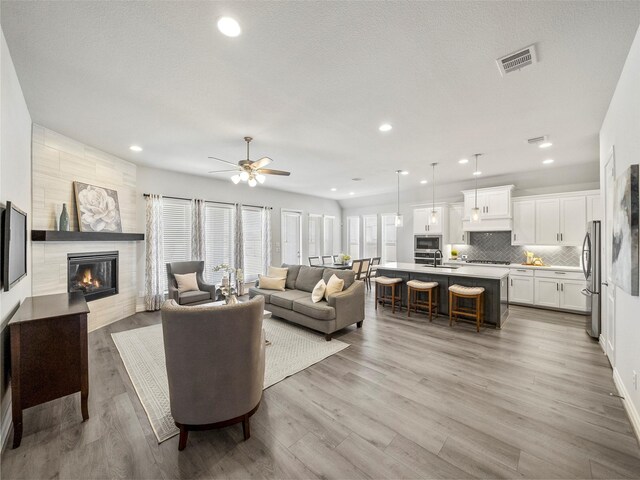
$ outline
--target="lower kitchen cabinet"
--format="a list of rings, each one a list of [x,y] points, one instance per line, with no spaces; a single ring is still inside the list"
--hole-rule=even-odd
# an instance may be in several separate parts
[[[535,278],[534,291],[534,304],[538,306],[570,310],[574,310],[583,312],[587,311],[587,300],[581,291],[586,287],[584,280],[578,280],[547,278]]]
[[[523,276],[515,274],[510,274],[509,279],[509,302],[523,304],[534,304],[534,280],[533,275],[529,275]]]
[[[560,283],[558,280],[550,278],[535,278],[535,305],[553,308],[559,308],[560,287]]]
[[[585,311],[587,311],[587,297],[581,292],[586,286],[585,281],[573,280],[564,280],[561,284],[559,307],[563,309]]]

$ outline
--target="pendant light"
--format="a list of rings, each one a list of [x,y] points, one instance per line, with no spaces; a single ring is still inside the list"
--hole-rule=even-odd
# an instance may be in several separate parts
[[[403,217],[400,212],[400,175],[401,175],[403,171],[401,170],[396,170],[397,180],[397,210],[395,220],[395,226],[398,227],[402,227],[403,225]]]
[[[481,221],[480,212],[477,201],[478,190],[477,183],[479,175],[475,174],[475,193],[474,208],[471,209],[470,221],[474,223],[478,223]],[[475,158],[475,172],[479,172],[478,167],[478,157],[482,154],[474,154]]]
[[[437,163],[433,163],[431,164],[432,168],[433,187],[432,198],[432,208],[430,220],[430,224],[435,225],[438,223],[438,213],[435,208],[435,191],[436,187],[435,170]]]

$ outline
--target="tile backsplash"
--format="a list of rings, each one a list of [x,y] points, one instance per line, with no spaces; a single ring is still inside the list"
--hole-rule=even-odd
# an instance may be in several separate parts
[[[467,255],[468,259],[487,260],[504,260],[513,263],[522,263],[525,259],[525,250],[533,251],[536,257],[541,257],[545,264],[561,266],[580,266],[581,247],[553,246],[511,246],[511,232],[503,231],[500,232],[470,232],[470,245],[454,245],[459,255]]]

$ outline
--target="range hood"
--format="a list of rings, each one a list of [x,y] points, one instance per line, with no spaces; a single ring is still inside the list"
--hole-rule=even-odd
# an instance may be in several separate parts
[[[512,231],[513,227],[513,219],[501,218],[503,219],[484,219],[479,222],[472,222],[468,220],[463,220],[463,231],[468,232],[484,232],[507,231]]]

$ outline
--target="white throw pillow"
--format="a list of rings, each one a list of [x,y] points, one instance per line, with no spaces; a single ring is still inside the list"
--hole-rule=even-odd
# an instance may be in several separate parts
[[[280,278],[284,277],[287,278],[288,268],[284,268],[269,266],[268,269],[267,276],[272,277]]]
[[[312,292],[311,296],[313,303],[317,303],[323,299],[326,288],[326,284],[325,284],[324,280],[321,279],[315,286]]]
[[[344,280],[338,278],[334,273],[330,278],[327,284],[325,292],[325,297],[328,301],[329,296],[333,294],[338,293],[342,291],[344,286]]]
[[[268,290],[272,290],[285,291],[285,287],[286,277],[274,277],[259,275],[259,288]]]
[[[196,273],[180,274],[174,274],[177,284],[178,288],[178,292],[181,294],[185,292],[192,291],[199,291],[199,287],[197,282]]]

